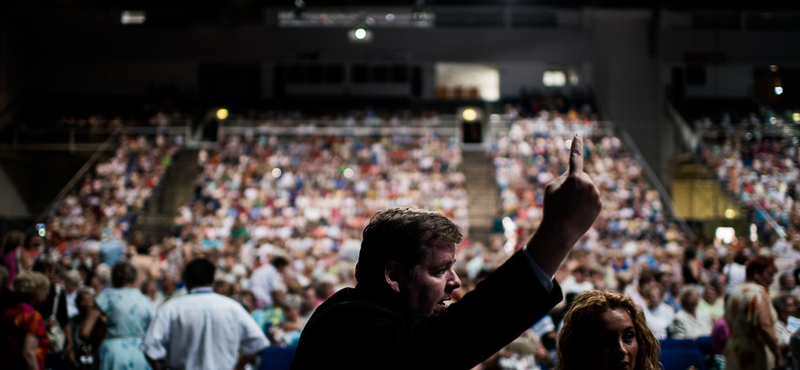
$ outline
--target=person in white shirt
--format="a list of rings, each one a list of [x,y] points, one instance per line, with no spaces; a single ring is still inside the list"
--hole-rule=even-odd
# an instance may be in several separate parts
[[[76,270],[70,270],[64,274],[64,285],[66,293],[67,309],[67,316],[71,319],[79,314],[79,312],[76,301],[78,295],[78,291],[82,286],[80,273]]]
[[[780,348],[783,353],[785,359],[790,351],[790,339],[793,333],[792,329],[788,322],[790,317],[796,317],[798,314],[798,302],[796,297],[790,293],[782,293],[773,298],[773,305],[776,311],[778,319],[775,323],[775,332],[777,341]],[[794,362],[798,361],[793,359]]]
[[[283,283],[282,272],[288,267],[288,261],[283,257],[277,256],[273,258],[270,264],[263,265],[254,270],[250,278],[251,290],[254,294],[256,298],[258,308],[272,307],[272,303],[271,292],[274,286]]]
[[[664,289],[660,284],[655,284],[650,286],[645,290],[644,294],[647,304],[643,309],[646,321],[648,325],[657,339],[663,339],[667,338],[668,330],[673,321],[675,316],[675,312],[673,308],[662,301]]]
[[[736,287],[744,283],[745,279],[746,271],[745,264],[748,258],[744,253],[740,252],[735,255],[733,262],[725,266],[723,272],[728,276],[727,283],[727,293],[729,293]]]
[[[590,276],[590,269],[586,266],[582,265],[575,268],[572,272],[570,276],[566,278],[562,284],[562,291],[565,293],[582,293],[582,292],[595,289],[593,283],[589,280]]]
[[[142,349],[153,370],[162,370],[160,360],[164,361],[167,368],[177,370],[190,369],[194,370],[215,369],[243,369],[270,343],[263,332],[242,305],[232,299],[213,293],[211,286],[214,282],[215,270],[214,264],[208,260],[198,258],[187,264],[184,274],[184,280],[190,293],[167,301],[158,310],[147,331],[142,345]]]
[[[700,294],[694,287],[686,287],[680,293],[680,298],[681,308],[676,314],[672,324],[671,330],[674,338],[679,339],[696,339],[702,336],[710,336],[712,331],[713,321],[708,313],[697,309],[700,299]]]

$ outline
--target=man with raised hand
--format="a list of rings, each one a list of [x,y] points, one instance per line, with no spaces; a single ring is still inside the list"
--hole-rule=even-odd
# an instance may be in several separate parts
[[[575,135],[570,149],[569,170],[546,187],[543,222],[525,247],[516,253],[458,302],[447,306],[453,292],[461,283],[453,268],[457,245],[463,238],[457,225],[441,214],[410,208],[393,208],[377,212],[365,228],[356,271],[357,287],[340,290],[315,311],[302,334],[292,366],[294,370],[346,367],[350,369],[471,369],[505,346],[534,324],[562,299],[561,288],[552,278],[572,247],[594,222],[602,206],[596,186],[583,169],[583,143],[580,135]]]

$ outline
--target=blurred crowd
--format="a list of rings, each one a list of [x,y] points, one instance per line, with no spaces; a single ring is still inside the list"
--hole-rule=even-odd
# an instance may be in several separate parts
[[[780,255],[790,258],[800,258],[800,240],[797,236],[797,231],[800,226],[797,200],[800,193],[798,162],[797,138],[786,138],[778,136],[756,138],[749,132],[737,132],[725,137],[707,141],[701,148],[702,157],[715,171],[725,190],[743,204],[749,207],[754,222],[767,239],[770,233],[774,234],[777,225],[786,235],[785,241],[779,249]],[[768,219],[774,220],[778,225],[769,224]]]
[[[374,212],[387,207],[421,205],[449,216],[469,235],[468,198],[459,144],[454,138],[429,135],[375,136],[231,136],[221,140],[214,150],[200,150],[194,198],[179,208],[173,234],[159,239],[134,230],[136,215],[143,210],[180,147],[180,141],[169,137],[123,137],[114,155],[98,164],[90,175],[60,202],[43,235],[7,232],[2,248],[3,301],[23,290],[42,320],[32,335],[40,339],[41,368],[97,368],[102,334],[80,329],[99,293],[114,288],[111,269],[120,261],[128,261],[138,270],[134,286],[152,305],[153,312],[166,302],[187,293],[181,277],[186,262],[198,257],[210,259],[218,267],[213,290],[241,303],[275,346],[292,348],[314,308],[342,287],[355,285],[353,268],[360,248],[361,232]],[[777,255],[781,274],[770,292],[778,316],[776,332],[786,334],[790,317],[797,317],[798,270],[793,256],[780,253],[782,246],[737,239],[727,245],[718,240],[690,240],[669,217],[658,193],[643,177],[641,168],[623,142],[609,130],[601,127],[588,106],[560,110],[541,105],[532,114],[509,106],[505,115],[511,124],[494,138],[488,154],[493,159],[501,206],[488,245],[467,239],[459,248],[455,267],[464,283],[453,299],[458,299],[525,243],[541,222],[544,187],[567,168],[570,135],[578,131],[585,137],[585,167],[596,183],[605,206],[594,227],[580,240],[556,276],[564,291],[566,300],[515,342],[483,364],[483,368],[516,369],[551,368],[554,364],[557,333],[565,310],[578,292],[607,288],[628,294],[642,307],[651,329],[661,339],[715,337],[715,344],[725,340],[724,296],[744,282],[747,260],[760,255]],[[763,195],[782,205],[794,197],[794,183],[777,177],[778,169],[788,168],[783,145],[764,142],[751,162],[770,168],[753,179],[752,187],[792,184],[782,199],[765,190]],[[35,298],[37,279],[25,274],[35,270],[47,277],[47,296]],[[57,325],[70,338],[51,346],[50,330]],[[4,308],[6,314],[34,320],[34,311]],[[729,162],[736,162],[733,149],[719,148]],[[424,127],[437,119],[432,116],[418,119]],[[779,338],[788,350],[788,334]],[[737,181],[753,176],[742,174]]]
[[[325,127],[435,127],[440,125],[441,121],[440,115],[436,111],[430,110],[423,110],[415,113],[410,110],[367,108],[363,109],[329,112],[310,113],[305,111],[294,110],[276,111],[256,111],[246,112],[231,118],[236,126],[279,127],[298,127],[311,129]]]
[[[96,251],[102,240],[111,236],[121,238],[128,235],[139,216],[145,208],[149,199],[162,180],[180,146],[181,140],[177,137],[158,136],[154,138],[122,135],[119,140],[119,145],[110,157],[97,163],[92,171],[88,172],[72,191],[59,201],[52,215],[47,221],[47,233],[49,252],[56,253],[60,257],[72,257],[84,251]]]

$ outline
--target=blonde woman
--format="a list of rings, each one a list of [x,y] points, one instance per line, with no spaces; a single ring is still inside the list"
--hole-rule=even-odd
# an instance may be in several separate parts
[[[564,318],[563,325],[558,338],[556,370],[614,369],[623,370],[659,370],[660,345],[648,326],[641,308],[629,297],[616,292],[595,290],[582,293],[577,297]]]
[[[0,362],[4,368],[17,369],[38,370],[43,369],[49,343],[44,321],[40,313],[32,308],[46,299],[50,285],[48,278],[43,274],[36,272],[23,272],[17,275],[13,283],[14,293],[7,305],[4,304],[0,318]]]

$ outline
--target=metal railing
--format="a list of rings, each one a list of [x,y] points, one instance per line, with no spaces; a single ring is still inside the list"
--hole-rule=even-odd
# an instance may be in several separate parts
[[[344,120],[308,120],[265,122],[259,123],[255,121],[238,119],[227,121],[218,128],[218,139],[220,140],[232,135],[255,136],[259,135],[294,136],[304,136],[308,135],[323,136],[391,136],[395,135],[410,136],[422,136],[433,135],[445,137],[461,137],[461,131],[455,118],[446,117],[438,120],[437,124],[424,126],[418,124],[419,121],[400,120],[395,126],[384,126],[387,122],[383,122],[383,126],[347,125]]]
[[[665,210],[667,210],[673,221],[677,223],[684,233],[690,240],[694,240],[696,236],[688,225],[685,219],[679,211],[669,193],[664,186],[643,156],[637,145],[630,135],[628,131],[624,129],[619,129],[619,136],[633,155],[633,157],[641,167],[647,180],[657,191],[662,199],[666,204]]]
[[[771,215],[769,211],[762,206],[758,197],[753,197],[746,201],[742,200],[739,193],[729,191],[723,187],[722,183],[720,183],[720,188],[724,193],[734,197],[735,201],[741,205],[742,204],[753,208],[764,216],[764,220],[772,229],[781,240],[786,240],[786,234],[784,228],[777,223]],[[713,152],[705,143],[701,143],[700,146],[713,156]],[[706,160],[707,159],[700,157],[706,165],[709,165]],[[724,180],[717,175],[717,180]]]
[[[672,103],[668,101],[666,109],[667,116],[676,126],[681,143],[686,150],[696,154],[700,149],[705,148],[710,153],[714,153],[708,147],[704,140],[711,140],[723,137],[729,137],[733,136],[745,138],[756,137],[777,137],[785,139],[796,137],[800,134],[800,126],[793,124],[788,124],[783,121],[763,124],[749,129],[743,129],[739,127],[733,127],[726,129],[716,129],[695,131],[685,120],[682,115]],[[758,201],[752,200],[745,202],[738,198],[737,194],[729,192],[720,185],[723,193],[736,197],[737,203],[752,207],[763,215],[766,223],[770,226],[781,240],[785,240],[786,234],[782,227],[778,224],[767,210]],[[698,155],[703,162],[708,165],[706,159]],[[722,180],[717,176],[717,180]]]
[[[191,139],[192,121],[188,117],[179,119],[172,119],[169,126],[157,126],[151,125],[147,122],[135,122],[127,121],[125,125],[105,125],[94,127],[61,125],[55,124],[37,124],[19,128],[10,128],[8,132],[7,141],[0,142],[0,150],[28,150],[51,151],[95,151],[105,142],[107,138],[118,133],[133,135],[160,135],[183,136],[187,140]]]
[[[39,215],[35,220],[35,224],[41,223],[48,217],[53,214],[55,209],[61,202],[65,198],[68,193],[74,189],[79,180],[83,178],[88,171],[93,168],[103,153],[111,148],[113,142],[117,140],[121,131],[120,127],[110,135],[106,139],[95,151],[87,161],[62,189],[57,195]]]

